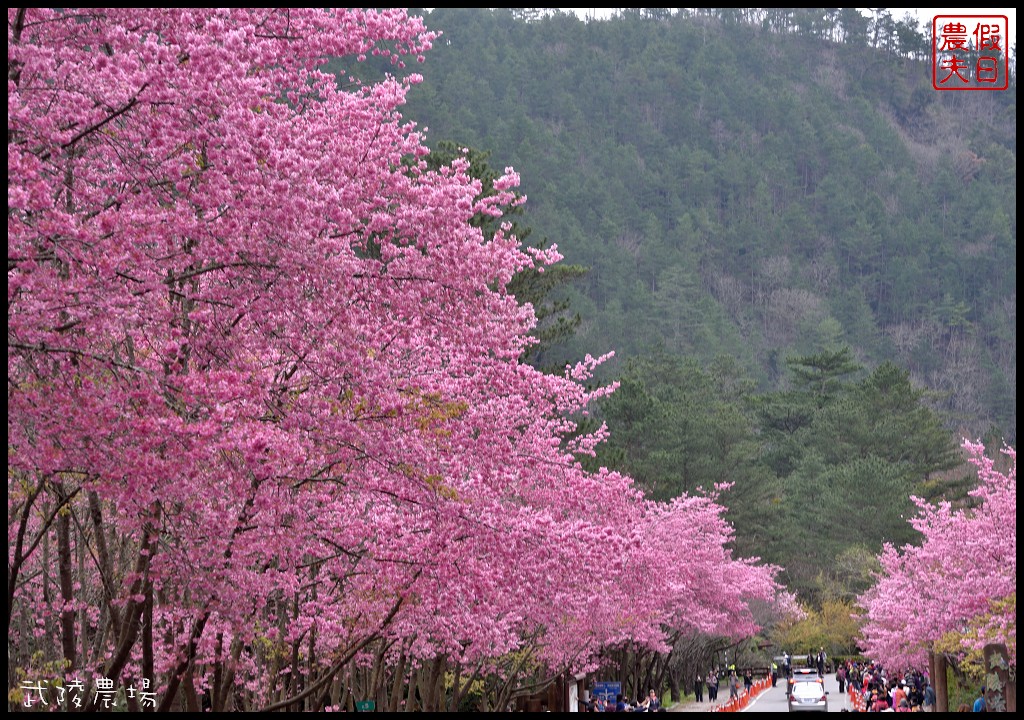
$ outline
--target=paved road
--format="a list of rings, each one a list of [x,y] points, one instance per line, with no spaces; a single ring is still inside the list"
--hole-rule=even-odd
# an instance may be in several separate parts
[[[775,688],[770,687],[752,700],[741,712],[788,712],[788,703],[786,698],[784,680],[780,679]],[[838,683],[833,673],[825,675],[825,688],[828,693],[829,705],[829,712],[838,712],[851,709],[847,693],[839,693]],[[672,712],[709,712],[714,708],[714,704],[707,702],[700,703],[691,702],[678,704],[669,709]],[[727,689],[724,698],[728,699]]]
[[[742,712],[788,712],[788,704],[785,692],[785,683],[781,678],[776,688],[770,688],[754,699]],[[849,699],[846,693],[840,693],[838,683],[834,673],[825,675],[825,689],[828,694],[829,712],[839,712],[850,709]]]

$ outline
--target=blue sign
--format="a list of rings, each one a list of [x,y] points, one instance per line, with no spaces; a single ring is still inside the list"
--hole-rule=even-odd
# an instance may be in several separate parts
[[[594,684],[593,695],[596,698],[600,698],[607,703],[615,704],[618,695],[622,693],[622,682],[598,682]]]

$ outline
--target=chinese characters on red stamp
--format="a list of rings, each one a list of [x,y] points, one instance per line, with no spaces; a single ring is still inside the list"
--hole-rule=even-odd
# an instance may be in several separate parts
[[[940,90],[1004,90],[1008,88],[1009,74],[1009,60],[1007,44],[1008,32],[1008,17],[1004,15],[938,15],[933,18],[933,88]]]

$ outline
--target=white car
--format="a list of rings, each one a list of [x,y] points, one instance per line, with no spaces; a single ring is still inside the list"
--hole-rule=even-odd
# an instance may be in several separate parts
[[[789,684],[788,704],[790,712],[809,711],[828,712],[828,692],[824,687],[824,682],[821,678],[806,676],[796,676]]]

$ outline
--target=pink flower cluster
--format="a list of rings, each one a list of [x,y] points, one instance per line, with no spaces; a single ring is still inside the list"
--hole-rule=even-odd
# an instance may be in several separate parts
[[[185,668],[224,668],[199,684],[231,678],[252,690],[266,677],[277,648],[294,643],[326,665],[354,654],[371,638],[408,637],[419,656],[489,657],[517,649],[531,636],[552,666],[583,665],[601,645],[627,638],[659,647],[669,625],[740,634],[755,627],[745,601],[775,597],[774,570],[729,556],[730,530],[712,498],[684,498],[665,506],[650,502],[624,476],[584,472],[574,454],[594,447],[572,420],[600,391],[583,389],[598,361],[590,359],[560,377],[545,375],[517,361],[536,319],[504,290],[515,271],[557,260],[556,252],[530,254],[509,234],[486,240],[469,218],[511,202],[518,178],[510,168],[485,200],[463,164],[428,172],[421,137],[399,112],[413,74],[372,84],[342,83],[364,55],[423,56],[435,35],[403,12],[347,9],[61,9],[9,9],[8,293],[9,625],[15,645],[30,642],[18,629],[36,615],[48,650],[109,677],[155,672],[170,703]]]
[[[892,667],[927,667],[927,652],[948,635],[959,636],[961,651],[980,650],[987,643],[1005,643],[1014,664],[1016,656],[1016,451],[1010,447],[1002,450],[1010,464],[1008,472],[1000,472],[981,444],[966,441],[963,446],[971,463],[978,468],[979,485],[971,494],[978,502],[977,508],[954,510],[947,502],[934,507],[918,499],[919,515],[911,524],[924,535],[920,545],[901,548],[886,547],[880,557],[882,571],[877,585],[860,599],[868,620],[863,630],[862,646],[868,655]]]

